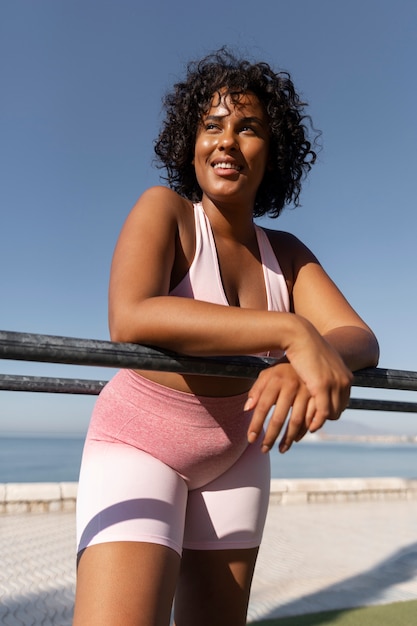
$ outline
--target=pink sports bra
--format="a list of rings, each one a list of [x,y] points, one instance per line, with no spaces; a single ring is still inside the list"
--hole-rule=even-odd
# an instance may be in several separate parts
[[[204,211],[201,203],[196,203],[194,207],[196,238],[195,254],[188,272],[180,282],[169,294],[173,296],[185,297],[208,302],[229,306],[222,282],[214,237],[209,220]],[[263,269],[268,307],[268,311],[289,312],[290,308],[287,285],[278,261],[266,234],[260,226],[254,225]],[[283,353],[273,352],[266,354],[270,356],[281,357]]]

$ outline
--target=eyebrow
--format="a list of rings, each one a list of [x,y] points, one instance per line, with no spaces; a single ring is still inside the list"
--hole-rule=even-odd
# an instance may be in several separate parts
[[[248,123],[254,122],[262,126],[265,126],[265,122],[261,119],[255,116],[249,116],[247,117],[243,117],[239,119],[243,122]],[[208,115],[202,119],[205,121],[211,120],[209,121],[220,121],[224,118],[229,114],[224,114],[226,115]]]

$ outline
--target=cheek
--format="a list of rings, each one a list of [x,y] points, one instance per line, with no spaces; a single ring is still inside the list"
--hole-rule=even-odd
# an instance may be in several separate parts
[[[195,147],[193,163],[194,167],[196,171],[197,176],[200,169],[201,172],[205,164],[208,157],[212,151],[212,141],[208,138],[197,139]]]
[[[207,152],[209,152],[212,148],[213,144],[213,140],[209,137],[205,137],[203,138],[197,139],[195,147],[195,156],[196,160],[199,156],[205,156]]]
[[[202,155],[201,150],[196,149],[194,155],[193,165],[197,182],[200,184],[201,179],[203,175],[204,169],[204,163],[205,159]]]
[[[256,160],[258,164],[258,167],[264,174],[266,170],[267,170],[269,162],[269,155],[268,151],[264,150],[261,150],[258,155]]]

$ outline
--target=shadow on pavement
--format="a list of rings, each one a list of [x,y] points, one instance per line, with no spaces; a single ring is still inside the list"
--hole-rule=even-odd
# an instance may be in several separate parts
[[[346,579],[317,592],[302,596],[297,600],[277,606],[261,620],[250,624],[267,624],[271,618],[288,617],[306,613],[306,606],[310,607],[308,612],[313,614],[321,612],[314,622],[314,615],[310,615],[309,625],[326,625],[326,615],[323,611],[329,611],[329,621],[335,618],[334,611],[340,611],[341,607],[347,608],[361,607],[384,602],[395,602],[387,597],[387,591],[396,584],[402,583],[417,577],[417,542],[399,550],[374,567],[360,574]],[[411,601],[415,598],[403,598]]]

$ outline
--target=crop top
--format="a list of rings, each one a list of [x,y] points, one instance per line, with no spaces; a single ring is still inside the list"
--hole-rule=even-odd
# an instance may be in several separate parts
[[[173,288],[169,295],[183,297],[229,306],[222,282],[214,237],[209,220],[204,211],[201,203],[196,203],[194,209],[196,238],[195,253],[193,260],[187,273],[177,286]],[[265,232],[259,226],[255,225],[256,234],[263,270],[267,299],[268,311],[289,312],[290,308],[288,291],[285,279],[273,249]],[[262,354],[257,356],[273,356],[278,358],[284,355],[282,351],[275,351]]]

